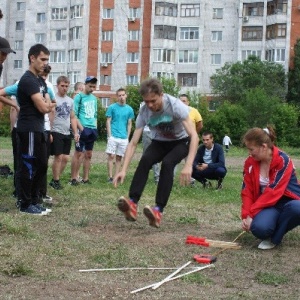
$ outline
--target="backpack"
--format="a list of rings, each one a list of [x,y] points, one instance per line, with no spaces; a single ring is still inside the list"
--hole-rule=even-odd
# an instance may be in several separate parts
[[[8,165],[4,165],[0,166],[0,176],[6,177],[6,178],[10,176],[13,176],[14,173],[13,172]]]

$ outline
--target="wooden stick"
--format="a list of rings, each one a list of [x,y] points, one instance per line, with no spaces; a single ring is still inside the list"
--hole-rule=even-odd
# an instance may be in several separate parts
[[[117,271],[134,270],[175,270],[179,268],[173,267],[131,267],[133,268],[127,267],[123,267],[125,268],[111,268],[93,269],[82,269],[78,271],[81,272],[93,272],[110,271]],[[196,267],[190,267],[188,268],[194,269],[198,268]]]
[[[209,264],[202,267],[199,267],[195,269],[185,273],[179,275],[171,278],[166,281],[167,282],[172,281],[174,280],[190,274],[200,271],[207,268],[214,267],[215,267],[214,264]],[[129,293],[133,294],[147,289],[151,288],[157,284],[155,283],[132,291]]]
[[[182,266],[172,273],[167,276],[166,278],[159,282],[154,286],[153,285],[152,289],[156,289],[169,279],[171,278],[178,273],[183,269],[190,264],[191,264],[192,261],[190,261],[188,262]]]

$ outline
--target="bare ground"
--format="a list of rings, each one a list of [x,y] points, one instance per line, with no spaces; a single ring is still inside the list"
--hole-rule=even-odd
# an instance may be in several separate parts
[[[78,272],[79,269],[88,269],[93,267],[78,255],[78,261],[71,264],[68,259],[62,260],[59,264],[51,262],[51,257],[46,256],[42,259],[50,262],[42,265],[44,269],[40,270],[41,274],[34,277],[24,276],[13,278],[0,273],[0,299],[7,299],[114,299],[300,299],[299,292],[300,273],[298,253],[299,241],[299,232],[297,228],[296,237],[288,234],[284,244],[271,251],[257,251],[257,241],[246,234],[240,240],[243,250],[229,250],[219,255],[215,267],[203,270],[193,283],[193,277],[188,280],[176,280],[165,284],[156,290],[148,290],[132,295],[130,291],[161,280],[175,270],[154,271],[146,270],[92,272],[84,273]],[[212,253],[216,250],[212,248],[205,249],[190,245],[183,245],[187,235],[198,235],[205,232],[205,236],[220,240],[231,241],[240,233],[239,229],[235,229],[236,221],[231,218],[236,208],[230,205],[220,205],[220,219],[216,219],[217,215],[212,213],[213,207],[198,207],[194,213],[199,215],[200,221],[198,225],[183,224],[179,225],[173,222],[173,218],[166,215],[162,228],[155,230],[146,225],[144,220],[133,223],[124,222],[122,216],[108,213],[104,220],[90,224],[84,231],[89,240],[94,240],[96,246],[101,247],[101,241],[110,247],[123,245],[131,250],[136,260],[136,266],[142,266],[144,258],[140,257],[135,253],[148,251],[157,253],[156,259],[153,263],[152,267],[178,267],[191,259],[193,254],[200,253]],[[283,283],[263,284],[256,279],[259,274],[269,272],[288,277],[288,282]],[[226,157],[227,167],[242,169],[244,158],[238,158]],[[2,248],[0,239],[0,260],[6,260],[6,250]],[[105,163],[105,157],[100,153],[95,153],[94,158]],[[171,216],[182,208],[177,206],[169,210],[167,214]],[[295,166],[300,167],[300,160],[294,159]],[[70,255],[77,257],[75,252],[70,247]],[[45,277],[46,268],[49,269],[49,278]],[[1,156],[6,156],[2,149]],[[63,212],[57,217],[63,217]],[[53,270],[53,264],[58,268]]]

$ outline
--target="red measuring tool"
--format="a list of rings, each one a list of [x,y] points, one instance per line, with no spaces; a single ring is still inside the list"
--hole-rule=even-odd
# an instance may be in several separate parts
[[[217,258],[218,255],[222,252],[229,249],[234,249],[231,247],[225,246],[227,247],[224,247],[220,250],[212,254],[213,255],[207,254],[200,254],[194,255],[193,259],[197,262],[200,263],[207,264],[211,264],[215,262],[216,262]],[[195,237],[191,236],[188,236],[186,243],[190,244],[194,244],[209,247],[206,244],[208,243],[205,238],[200,238]],[[233,240],[232,244],[233,243],[245,233],[245,231],[243,231]],[[241,247],[237,248],[238,249]]]

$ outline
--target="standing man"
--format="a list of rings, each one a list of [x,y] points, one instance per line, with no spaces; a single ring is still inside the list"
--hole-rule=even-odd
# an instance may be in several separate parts
[[[17,97],[20,107],[20,111],[17,126],[17,133],[19,141],[19,151],[20,161],[19,165],[20,179],[20,211],[28,214],[41,215],[45,214],[45,209],[39,205],[39,193],[42,181],[47,170],[47,162],[46,143],[44,135],[44,114],[50,113],[55,106],[55,103],[51,103],[47,90],[46,82],[39,76],[43,71],[49,60],[50,51],[44,45],[40,44],[36,44],[30,48],[28,55],[29,63],[29,68],[20,79],[18,86]]]
[[[149,225],[158,228],[160,224],[163,211],[168,201],[173,185],[173,176],[174,168],[183,158],[187,157],[186,162],[180,174],[180,183],[183,185],[189,185],[191,178],[193,160],[195,156],[199,139],[191,120],[190,120],[187,107],[179,100],[167,94],[163,94],[163,88],[161,82],[156,79],[151,78],[142,82],[140,89],[140,93],[145,104],[140,110],[136,120],[136,127],[131,140],[127,148],[122,169],[114,178],[115,188],[119,182],[123,183],[127,169],[133,156],[143,131],[144,126],[148,125],[152,133],[152,142],[143,154],[140,160],[131,183],[129,194],[129,198],[121,197],[118,202],[118,207],[128,221],[136,221],[137,217],[137,206],[147,181],[150,170],[153,164],[161,162],[161,170],[155,198],[156,205],[154,207],[146,206],[143,211],[149,221]]]
[[[132,119],[134,119],[134,113],[132,107],[126,104],[126,100],[127,96],[125,89],[121,88],[116,91],[117,97],[117,102],[109,106],[106,113],[107,120],[106,123],[106,127],[108,140],[107,145],[106,152],[108,155],[108,160],[107,164],[108,170],[108,182],[113,183],[113,168],[114,158],[116,158],[115,167],[115,175],[120,171],[121,161],[125,153],[127,147],[132,126]]]
[[[12,50],[9,43],[5,38],[1,37],[0,38],[0,76],[1,78],[3,68],[3,64],[6,59],[8,54],[11,53],[16,53],[16,52]],[[7,104],[9,104],[8,102]]]
[[[71,180],[69,184],[74,186],[78,185],[77,177],[78,175],[81,160],[80,159],[81,153],[84,152],[83,171],[83,176],[82,183],[90,183],[89,178],[89,172],[93,149],[94,143],[96,140],[98,135],[97,130],[97,112],[98,102],[96,97],[92,94],[94,90],[95,91],[97,83],[97,78],[93,76],[88,76],[85,81],[85,90],[75,96],[74,101],[74,111],[77,118],[77,126],[80,132],[80,137],[79,141],[76,145],[74,153],[72,160],[71,169]]]
[[[229,150],[229,145],[231,144],[232,146],[232,143],[230,138],[226,133],[223,139],[223,144],[225,147],[225,151],[228,152]]]
[[[51,149],[51,154],[54,155],[54,160],[52,166],[52,171],[53,177],[49,185],[55,189],[59,190],[63,188],[60,183],[60,177],[65,168],[68,161],[70,152],[72,139],[70,131],[70,123],[73,133],[76,144],[79,140],[79,135],[77,131],[77,121],[73,109],[73,99],[67,96],[68,88],[69,90],[70,81],[68,77],[64,76],[57,77],[57,87],[56,102],[57,104],[55,110],[50,118],[52,122],[51,129],[52,142]]]
[[[203,127],[203,120],[201,115],[197,109],[193,107],[189,106],[189,99],[187,95],[185,94],[181,94],[180,96],[180,100],[186,105],[188,106],[189,110],[189,116],[191,119],[194,125],[195,125],[196,131],[199,134],[201,130]]]
[[[195,157],[193,165],[193,172],[192,177],[198,181],[201,182],[204,188],[211,187],[211,183],[206,179],[218,180],[216,189],[222,189],[222,182],[227,172],[225,165],[225,160],[223,148],[220,144],[214,143],[213,136],[211,132],[207,131],[202,134],[202,138],[203,144],[199,148]]]

